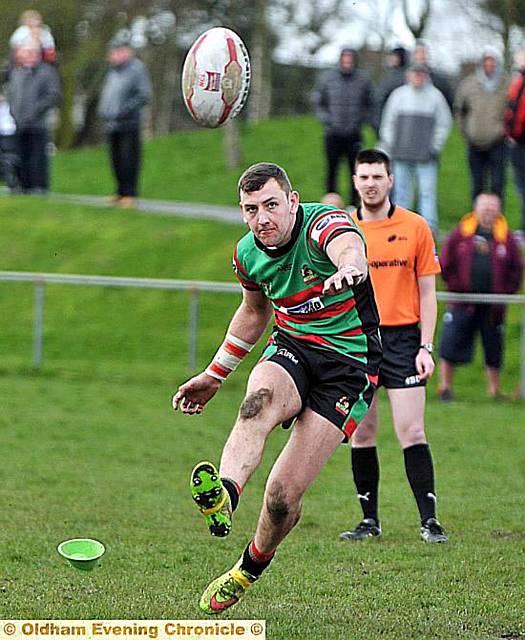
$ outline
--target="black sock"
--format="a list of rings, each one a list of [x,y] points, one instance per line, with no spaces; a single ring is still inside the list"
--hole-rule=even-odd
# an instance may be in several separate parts
[[[241,568],[248,572],[251,575],[258,578],[269,565],[273,559],[275,552],[275,550],[269,553],[262,553],[257,550],[253,538],[244,550],[241,564]]]
[[[236,510],[237,506],[238,506],[240,493],[237,484],[232,480],[228,478],[221,478],[222,483],[224,487],[227,491],[229,495],[231,503],[232,508],[232,512]]]
[[[417,444],[404,449],[404,457],[406,474],[418,506],[422,522],[432,517],[436,517],[436,501],[434,477],[433,464],[430,448],[428,444]]]
[[[379,465],[377,451],[377,447],[353,447],[351,450],[351,458],[353,475],[364,518],[372,518],[379,524],[378,513]]]

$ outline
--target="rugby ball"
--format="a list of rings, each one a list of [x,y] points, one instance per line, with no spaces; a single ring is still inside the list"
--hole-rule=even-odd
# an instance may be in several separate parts
[[[215,27],[200,35],[191,47],[185,59],[182,75],[182,89],[185,105],[192,118],[200,125],[211,128],[220,127],[236,116],[242,109],[248,95],[250,83],[250,62],[247,49],[240,37],[235,32],[223,27]]]

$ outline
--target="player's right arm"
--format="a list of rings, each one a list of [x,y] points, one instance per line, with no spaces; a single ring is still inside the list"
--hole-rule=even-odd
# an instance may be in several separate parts
[[[253,347],[264,332],[272,314],[271,304],[264,294],[258,290],[254,291],[243,288],[243,300],[234,315],[229,325],[226,337],[213,359],[206,370],[181,385],[172,400],[173,408],[187,414],[201,414],[204,407],[214,396],[227,376],[232,372],[242,359]]]

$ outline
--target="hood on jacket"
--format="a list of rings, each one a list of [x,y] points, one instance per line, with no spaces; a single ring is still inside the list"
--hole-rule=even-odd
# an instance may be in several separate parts
[[[465,237],[469,237],[474,235],[479,224],[478,218],[475,212],[470,212],[462,217],[459,224],[460,233]],[[493,237],[497,243],[506,243],[509,231],[507,220],[501,213],[496,219],[492,228]]]

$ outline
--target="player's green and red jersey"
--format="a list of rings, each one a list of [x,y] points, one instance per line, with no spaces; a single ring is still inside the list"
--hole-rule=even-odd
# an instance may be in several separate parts
[[[349,357],[356,361],[355,365],[375,375],[381,355],[381,349],[378,331],[379,318],[370,279],[337,295],[324,295],[322,291],[324,281],[338,270],[325,253],[329,242],[343,233],[354,232],[363,237],[361,232],[348,213],[335,209],[331,206],[318,204],[301,204],[298,210],[290,241],[284,246],[276,248],[265,247],[250,231],[239,241],[235,249],[233,263],[235,274],[243,287],[252,291],[262,291],[270,301],[274,310],[275,322],[279,330],[298,340],[303,341],[315,348],[334,351],[340,356]]]

